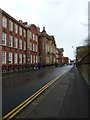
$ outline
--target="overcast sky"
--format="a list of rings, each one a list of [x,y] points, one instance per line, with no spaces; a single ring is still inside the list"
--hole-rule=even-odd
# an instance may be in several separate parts
[[[46,29],[46,32],[50,35],[54,35],[56,42],[58,48],[64,48],[64,56],[68,56],[70,59],[74,59],[75,57],[75,50],[76,46],[80,46],[83,45],[84,41],[84,39],[86,39],[88,35],[88,29],[86,25],[83,24],[88,24],[88,1],[90,0],[7,0],[0,0],[0,8],[2,9],[12,16],[17,20],[22,19],[22,21],[26,22],[26,21],[30,24],[34,23],[35,24],[40,27],[41,32],[43,28],[44,25]]]

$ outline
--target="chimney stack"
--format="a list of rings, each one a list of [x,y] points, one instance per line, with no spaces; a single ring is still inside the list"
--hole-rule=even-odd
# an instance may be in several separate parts
[[[45,27],[43,27],[43,31],[45,31]]]

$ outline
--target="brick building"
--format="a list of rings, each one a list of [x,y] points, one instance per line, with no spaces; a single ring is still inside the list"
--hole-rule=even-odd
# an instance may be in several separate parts
[[[64,64],[68,64],[69,62],[69,58],[67,57],[63,57]]]
[[[46,33],[45,28],[44,26],[43,29],[41,33],[39,35],[39,40],[38,38],[39,42],[39,45],[38,43],[39,47],[39,60],[40,64],[44,66],[45,65],[51,65],[55,63],[56,61],[56,47],[55,40],[54,36],[51,36]]]
[[[63,60],[63,55],[64,49],[62,48],[56,48],[56,63],[57,63],[61,65],[62,65],[64,61]]]
[[[28,67],[31,67],[36,68],[38,65],[39,60],[38,62],[39,59],[38,56],[39,55],[38,50],[38,40],[39,32],[38,27],[34,24],[30,24],[32,25],[27,25],[27,61]]]
[[[39,28],[34,24],[29,24],[28,26],[28,23],[21,20],[18,21],[14,18],[4,11],[0,9],[0,58],[2,62],[2,70],[3,72],[17,70],[28,68],[37,68],[40,63],[43,66],[54,65],[56,62],[56,44],[55,39],[53,35],[48,35],[45,30],[45,28],[44,26],[42,32],[40,32],[40,28]],[[63,49],[58,49],[58,56],[57,60],[61,65],[62,63]],[[2,54],[1,52],[2,50]]]
[[[4,11],[0,9],[0,43],[2,43],[2,70],[5,71],[9,71],[17,69],[19,70],[20,69],[24,69],[26,64],[26,38],[27,40],[26,36],[27,38],[26,33],[26,27],[23,25],[21,20],[19,21],[18,21],[12,17]]]

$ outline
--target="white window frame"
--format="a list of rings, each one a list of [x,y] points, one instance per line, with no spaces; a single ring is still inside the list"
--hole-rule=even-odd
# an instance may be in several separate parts
[[[34,39],[36,42],[36,35],[34,33]]]
[[[6,51],[2,51],[2,64],[6,64]]]
[[[12,64],[12,52],[9,52],[9,57],[8,58],[9,64]]]
[[[13,31],[13,23],[10,19],[9,22],[9,31]]]
[[[38,63],[38,56],[36,54],[36,63]]]
[[[35,44],[33,42],[33,51],[35,51]]]
[[[33,63],[35,63],[35,54],[33,57]]]
[[[35,40],[36,38],[36,42],[38,42],[38,37],[37,34]]]
[[[22,54],[20,52],[19,57],[19,63],[22,64]]]
[[[24,28],[23,32],[24,34],[24,39],[26,36],[26,30]]]
[[[18,40],[15,36],[14,39],[14,48],[18,48]]]
[[[10,34],[9,37],[9,47],[13,47],[13,38]]]
[[[32,42],[30,42],[30,49],[32,52]]]
[[[23,63],[26,63],[26,55],[24,53],[23,58]]]
[[[18,25],[16,24],[14,24],[14,31],[17,35],[18,31]]]
[[[24,41],[24,50],[26,50],[26,41]]]
[[[6,45],[6,38],[7,36],[5,32],[3,32],[2,35],[2,45]]]
[[[33,62],[32,53],[31,56],[31,65]]]
[[[19,43],[19,49],[22,49],[22,40],[20,38]]]
[[[30,39],[32,39],[32,32],[30,30]]]
[[[14,64],[17,64],[18,62],[18,54],[16,53],[14,53]]]
[[[36,43],[36,52],[38,52],[38,45]]]
[[[4,15],[2,18],[2,25],[5,29],[7,26],[7,19]]]
[[[22,27],[19,27],[19,35],[22,36]]]
[[[33,33],[33,40],[35,40],[35,35]]]

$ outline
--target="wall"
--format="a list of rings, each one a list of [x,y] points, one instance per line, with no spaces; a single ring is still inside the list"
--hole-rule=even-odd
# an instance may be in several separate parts
[[[88,55],[84,57],[81,61],[77,63],[77,67],[78,67],[81,74],[87,84],[87,85],[90,89],[90,64],[89,57],[90,59],[90,54],[88,54]]]
[[[90,86],[90,64],[85,64],[78,66],[78,67],[82,76],[86,82],[89,88]]]

